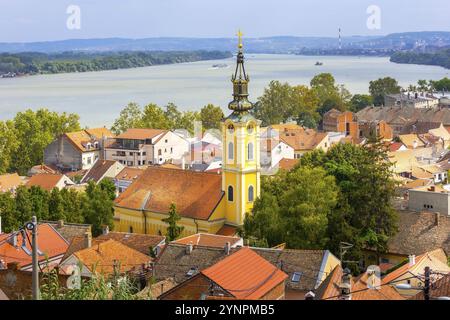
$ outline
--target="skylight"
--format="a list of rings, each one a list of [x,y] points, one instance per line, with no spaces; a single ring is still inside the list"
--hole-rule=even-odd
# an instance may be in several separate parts
[[[294,282],[298,283],[300,281],[302,274],[302,272],[294,272],[292,276],[291,281]]]

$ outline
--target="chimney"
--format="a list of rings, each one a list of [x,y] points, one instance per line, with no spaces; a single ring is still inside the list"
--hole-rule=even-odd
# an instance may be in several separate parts
[[[7,269],[10,270],[14,271],[19,269],[18,264],[18,262],[11,262],[7,263]]]
[[[315,294],[311,291],[310,291],[306,293],[305,296],[305,300],[314,300],[315,296]]]
[[[415,260],[416,256],[414,255],[410,255],[408,256],[409,260],[409,266],[411,267],[415,265]]]
[[[418,143],[417,140],[414,140],[413,143],[413,149],[416,149],[418,147]]]
[[[102,234],[105,235],[109,234],[109,226],[105,225],[106,226],[103,226],[102,230]]]
[[[437,212],[435,214],[435,226],[438,227],[440,222],[440,214],[441,213]]]
[[[12,236],[10,236],[7,242],[13,246],[16,247],[18,247],[18,238],[17,233],[13,233]]]
[[[341,295],[340,300],[351,300],[351,273],[349,269],[347,268],[346,267],[343,271],[343,272],[340,285],[340,289]]]
[[[436,188],[435,190],[435,186],[430,186],[430,190],[431,192],[435,192]]]
[[[189,254],[187,255],[191,254],[192,250],[193,250],[193,246],[192,242],[189,242],[186,246],[186,254]]]
[[[62,220],[58,220],[57,227],[58,225],[58,228],[64,227],[64,220],[60,219]]]
[[[92,237],[91,233],[87,232],[84,235],[84,244],[85,248],[90,248],[92,245]]]
[[[231,245],[230,242],[227,242],[225,245],[225,249],[224,247],[225,253],[227,255],[229,255],[231,249]]]

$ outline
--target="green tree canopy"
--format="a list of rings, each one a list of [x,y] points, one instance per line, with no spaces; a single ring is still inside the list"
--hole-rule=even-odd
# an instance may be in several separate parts
[[[365,108],[365,107],[373,105],[373,99],[371,95],[361,94],[356,94],[351,98],[350,103],[350,110],[355,113]]]
[[[223,112],[221,108],[212,104],[208,104],[201,109],[200,113],[200,117],[202,124],[203,129],[207,130],[210,129],[220,129],[220,124],[224,116]]]
[[[138,104],[131,101],[125,108],[121,110],[119,117],[115,120],[113,125],[111,129],[115,134],[119,134],[125,131],[130,128],[138,128],[142,127],[142,112]]]
[[[387,94],[396,94],[401,92],[401,88],[398,84],[397,80],[390,77],[384,77],[386,78],[381,78],[377,80],[370,81],[369,86],[369,91],[373,99],[375,106],[379,106],[384,104],[384,96]]]
[[[169,215],[167,218],[162,219],[162,221],[168,224],[167,232],[166,236],[168,241],[173,241],[177,239],[181,234],[184,229],[184,227],[177,224],[178,222],[181,218],[177,212],[176,207],[176,206],[173,202],[170,206]]]

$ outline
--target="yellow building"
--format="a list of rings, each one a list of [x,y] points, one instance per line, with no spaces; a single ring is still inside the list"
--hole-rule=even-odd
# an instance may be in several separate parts
[[[244,57],[240,34],[235,73],[232,77],[233,89],[233,100],[229,104],[229,108],[233,112],[222,121],[222,144],[223,150],[222,175],[156,167],[150,167],[138,178],[115,200],[115,229],[124,232],[135,232],[147,234],[166,234],[167,223],[161,220],[166,218],[171,204],[174,203],[181,218],[178,224],[184,227],[183,236],[194,234],[199,232],[229,234],[244,223],[245,214],[251,212],[254,201],[260,194],[260,152],[259,148],[260,122],[253,117],[249,111],[253,108],[253,104],[248,100],[248,87],[249,79],[244,66]]]

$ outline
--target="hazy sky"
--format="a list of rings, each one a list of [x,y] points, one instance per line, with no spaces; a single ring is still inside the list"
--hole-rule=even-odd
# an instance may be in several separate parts
[[[338,27],[342,28],[344,35],[376,35],[397,32],[433,30],[450,31],[450,0],[444,0],[225,0],[0,0],[0,42],[44,41],[77,38],[127,37],[134,38],[169,36],[202,37],[233,37],[239,27],[243,30],[246,36],[253,37],[281,35],[312,36],[336,36]],[[68,5],[78,5],[81,11],[81,28],[77,30],[70,30],[65,26],[69,15],[66,12]],[[369,30],[365,24],[369,15],[366,11],[370,5],[377,5],[381,11],[381,28],[377,30]]]

